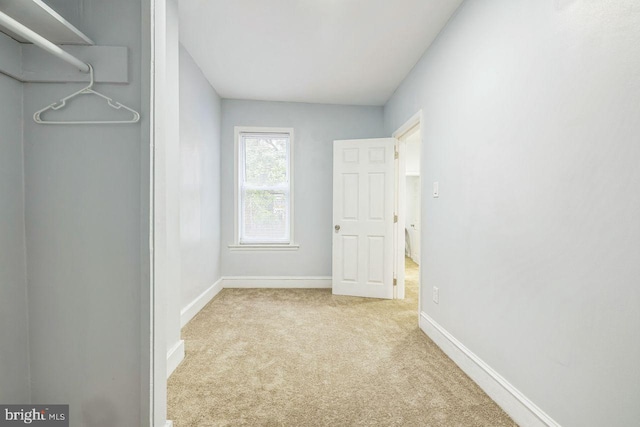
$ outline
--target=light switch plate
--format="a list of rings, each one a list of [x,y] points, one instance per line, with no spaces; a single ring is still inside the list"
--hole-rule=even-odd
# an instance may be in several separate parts
[[[433,181],[433,196],[434,198],[438,198],[439,196],[439,182],[435,181],[434,183]]]

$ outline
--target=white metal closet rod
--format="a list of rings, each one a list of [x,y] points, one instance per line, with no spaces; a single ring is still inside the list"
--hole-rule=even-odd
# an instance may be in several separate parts
[[[50,53],[74,66],[84,73],[89,73],[89,65],[60,48],[59,46],[48,40],[32,30],[0,11],[0,24],[15,33],[21,36]]]

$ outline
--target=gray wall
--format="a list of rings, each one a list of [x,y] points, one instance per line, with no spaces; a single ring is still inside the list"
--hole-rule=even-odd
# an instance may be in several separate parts
[[[222,204],[222,276],[331,276],[332,200],[332,162],[333,140],[346,139],[384,137],[381,107],[369,107],[231,100],[224,99],[222,103],[222,162],[221,166]],[[234,240],[234,126],[294,127],[294,222],[295,240],[300,246],[300,250],[269,252],[230,251],[227,245],[232,244]]]
[[[25,243],[23,159],[22,118],[22,84],[4,75],[0,75],[0,97],[5,105],[0,114],[0,190],[0,344],[0,403],[30,403],[28,348],[28,318]]]
[[[385,106],[385,130],[389,135],[420,108],[424,113],[422,171],[424,181],[422,223],[422,309],[541,408],[563,426],[630,426],[640,420],[640,307],[640,167],[640,102],[640,4],[636,1],[467,1]],[[440,181],[440,199],[429,197],[432,181]],[[432,303],[430,288],[436,284],[440,289],[440,305]]]
[[[181,45],[180,50],[180,141],[181,175],[180,201],[182,276],[181,307],[185,307],[219,279],[221,275],[220,254],[220,152],[221,100],[187,51]]]
[[[142,333],[147,334],[148,307],[141,309],[142,301],[148,300],[148,226],[145,219],[148,215],[148,96],[142,82],[148,80],[148,67],[141,71],[142,38],[148,36],[148,22],[143,23],[142,6],[146,2],[122,0],[111,1],[85,0],[60,3],[62,15],[76,16],[75,23],[99,45],[129,46],[129,85],[97,85],[99,90],[142,112],[143,123],[132,125],[41,126],[29,119],[33,112],[78,88],[79,84],[24,84],[26,216],[29,294],[32,401],[71,404],[71,426],[143,425],[146,417],[145,389],[149,383],[147,365],[148,355],[141,353]],[[112,113],[102,105],[99,111],[106,115]]]

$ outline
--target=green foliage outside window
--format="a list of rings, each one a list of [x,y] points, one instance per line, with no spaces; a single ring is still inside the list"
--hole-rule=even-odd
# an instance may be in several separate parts
[[[284,239],[286,235],[287,222],[288,184],[288,139],[282,138],[252,137],[244,137],[244,172],[243,207],[244,237],[251,239]]]

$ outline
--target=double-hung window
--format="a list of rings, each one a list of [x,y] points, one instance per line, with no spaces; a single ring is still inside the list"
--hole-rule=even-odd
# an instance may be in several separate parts
[[[293,129],[257,128],[236,128],[237,178],[236,195],[237,193],[236,224],[237,242],[239,246],[292,245],[292,217],[293,213],[292,186],[292,163]]]

